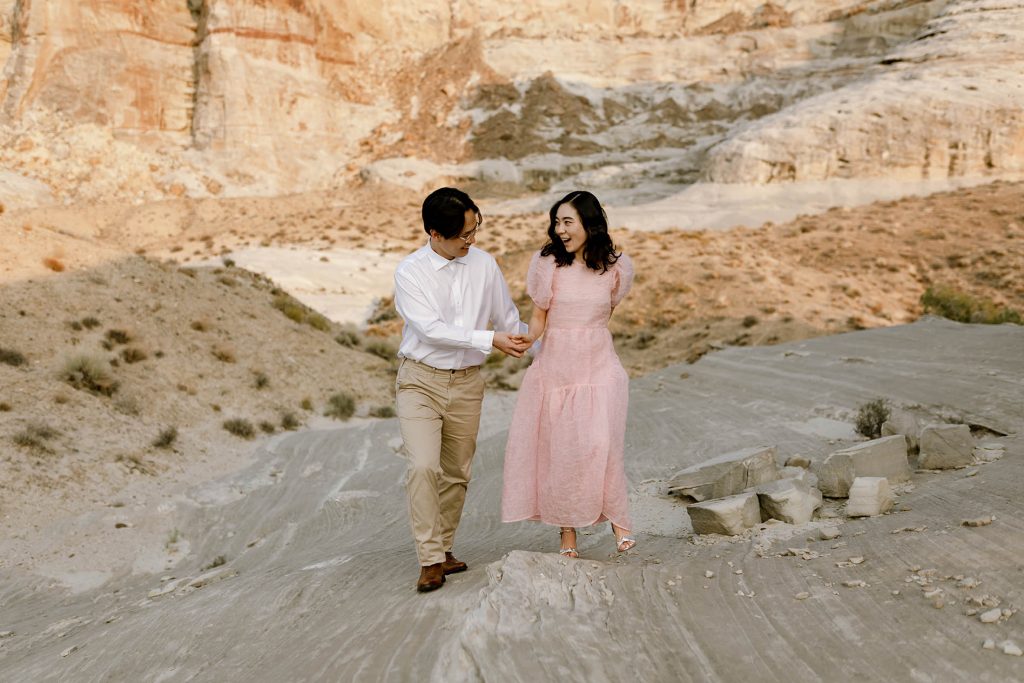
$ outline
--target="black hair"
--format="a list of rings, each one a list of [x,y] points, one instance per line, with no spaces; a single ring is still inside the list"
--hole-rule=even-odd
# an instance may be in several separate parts
[[[444,187],[434,191],[425,198],[422,207],[422,217],[424,230],[428,235],[433,229],[447,239],[453,238],[461,233],[465,226],[466,212],[472,210],[479,218],[481,214],[479,209],[468,194],[455,188]]]
[[[576,254],[568,252],[555,230],[557,209],[563,204],[568,203],[576,209],[587,235],[582,251],[583,260],[589,268],[604,272],[617,261],[621,253],[617,253],[608,231],[607,215],[595,195],[586,191],[573,191],[555,203],[549,211],[550,219],[548,230],[549,241],[541,250],[541,256],[554,256],[557,266],[568,266],[574,262]]]

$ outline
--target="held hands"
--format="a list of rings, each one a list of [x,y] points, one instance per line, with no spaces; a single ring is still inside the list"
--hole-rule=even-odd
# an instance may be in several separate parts
[[[532,344],[533,340],[529,335],[511,334],[504,332],[495,332],[492,344],[493,347],[515,358],[520,358]]]

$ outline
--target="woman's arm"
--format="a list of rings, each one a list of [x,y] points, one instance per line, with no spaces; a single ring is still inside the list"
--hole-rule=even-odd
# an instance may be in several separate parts
[[[543,309],[536,305],[534,305],[529,324],[529,336],[532,342],[536,342],[543,334],[546,328],[547,310]]]

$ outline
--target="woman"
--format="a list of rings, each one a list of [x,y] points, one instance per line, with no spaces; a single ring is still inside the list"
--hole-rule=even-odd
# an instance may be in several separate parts
[[[633,547],[623,460],[624,438],[628,398],[628,378],[615,352],[608,327],[609,315],[630,289],[633,276],[632,262],[625,254],[617,253],[608,233],[607,218],[597,198],[587,191],[572,191],[550,209],[549,242],[532,258],[527,275],[527,292],[535,303],[528,334],[533,341],[543,336],[543,344],[522,382],[506,446],[502,508],[503,521],[535,520],[561,527],[561,555],[577,558],[576,528],[610,520],[618,551],[623,552]]]

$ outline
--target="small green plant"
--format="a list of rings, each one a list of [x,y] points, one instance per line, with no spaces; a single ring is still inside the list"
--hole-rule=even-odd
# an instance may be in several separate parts
[[[301,424],[295,414],[289,411],[282,414],[281,419],[281,428],[290,431],[298,429],[301,425]]]
[[[293,298],[287,295],[278,295],[273,302],[273,306],[280,311],[287,317],[297,323],[302,323],[306,316],[305,308]]]
[[[53,449],[49,446],[48,442],[60,434],[57,430],[43,423],[33,423],[14,435],[12,439],[15,445],[41,453],[54,453]]]
[[[310,313],[306,319],[306,323],[315,329],[326,332],[330,331],[331,327],[330,321],[323,315],[316,313]]]
[[[346,420],[350,418],[354,414],[356,405],[355,400],[352,396],[344,392],[340,392],[331,396],[328,400],[324,415],[335,419]]]
[[[264,433],[271,434],[275,433],[277,428],[275,424],[264,420],[259,423],[259,427]]]
[[[301,400],[300,406],[303,410],[311,412],[315,409],[311,398],[306,397]]]
[[[999,324],[1006,323],[1024,324],[1022,317],[1018,311],[997,304],[990,299],[978,298],[947,285],[937,285],[926,290],[920,299],[925,313],[933,314],[952,320],[965,323]]]
[[[884,399],[879,398],[861,405],[858,409],[855,425],[856,432],[871,439],[877,438],[881,436],[881,426],[890,417],[890,411]]]
[[[181,537],[180,531],[176,527],[168,533],[168,537],[165,543],[165,548],[171,549],[180,541]]]
[[[748,315],[743,318],[741,325],[745,328],[749,328],[754,326],[758,324],[759,320],[756,316],[752,315]]]
[[[4,348],[0,348],[0,362],[15,367],[24,365],[27,361],[24,355],[15,350]]]
[[[226,564],[226,557],[223,555],[218,555],[208,564],[200,569],[203,571],[207,571]]]
[[[223,422],[223,428],[230,433],[241,438],[250,439],[255,436],[255,429],[251,422],[242,418],[233,418]]]
[[[378,418],[390,418],[395,417],[396,413],[394,407],[389,404],[375,407],[370,412],[370,416]]]
[[[109,370],[109,364],[101,358],[85,354],[76,354],[66,360],[60,377],[73,387],[80,390],[85,390],[98,395],[111,396],[117,391],[119,384]]]
[[[178,429],[174,426],[170,426],[160,431],[158,435],[151,444],[157,448],[168,449],[174,444],[178,436]]]

